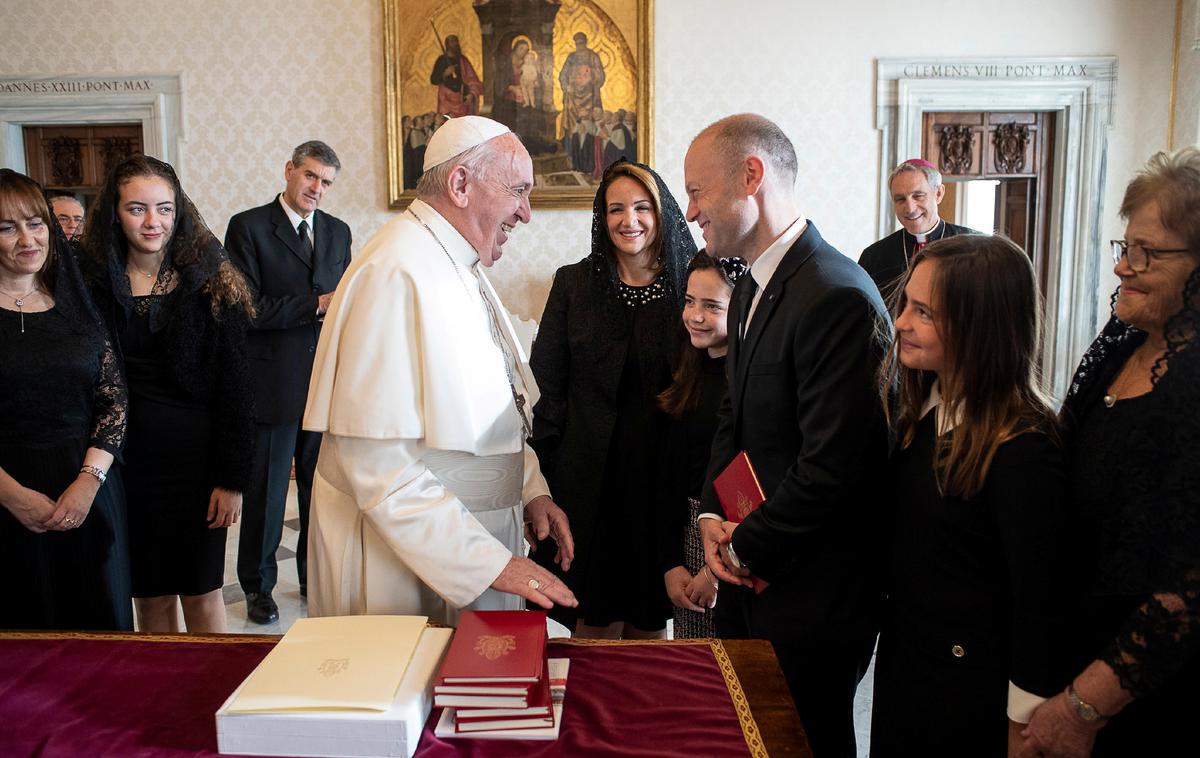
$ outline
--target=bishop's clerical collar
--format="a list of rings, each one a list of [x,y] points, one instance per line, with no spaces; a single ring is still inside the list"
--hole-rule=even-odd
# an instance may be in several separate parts
[[[946,229],[945,221],[939,218],[938,222],[934,226],[929,232],[919,235],[915,235],[902,228],[902,231],[905,237],[912,242],[918,244],[927,244],[940,239],[944,236]]]

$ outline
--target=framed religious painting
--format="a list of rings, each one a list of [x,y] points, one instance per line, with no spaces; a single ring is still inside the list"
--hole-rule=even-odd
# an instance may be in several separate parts
[[[535,181],[530,203],[538,208],[590,208],[604,167],[621,157],[648,163],[652,160],[652,68],[653,0],[383,0],[389,206],[404,207],[414,197],[428,140],[446,119],[464,115],[483,115],[508,125],[521,139],[532,157]]]

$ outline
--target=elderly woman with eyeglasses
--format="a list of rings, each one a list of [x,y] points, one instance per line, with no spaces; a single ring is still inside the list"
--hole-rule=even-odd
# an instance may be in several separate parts
[[[1187,754],[1195,750],[1195,719],[1200,710],[1200,352],[1200,151],[1192,146],[1172,154],[1158,153],[1128,186],[1119,212],[1127,221],[1125,239],[1111,243],[1120,286],[1114,297],[1113,315],[1078,367],[1062,412],[1067,434],[1069,489],[1079,521],[1080,546],[1074,575],[1086,598],[1069,649],[1077,657],[1077,674],[1064,692],[1040,705],[1027,729],[1021,755],[1122,756]]]

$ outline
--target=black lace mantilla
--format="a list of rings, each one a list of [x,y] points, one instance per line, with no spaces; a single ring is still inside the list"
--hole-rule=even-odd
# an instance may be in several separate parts
[[[629,162],[650,173],[655,179],[661,203],[657,232],[660,239],[661,271],[654,284],[665,287],[681,309],[686,288],[687,267],[696,253],[696,247],[687,226],[687,221],[666,184],[657,173],[644,164]],[[591,251],[588,258],[594,270],[609,282],[623,302],[629,302],[619,294],[621,282],[611,251],[611,243],[607,227],[606,199],[599,190],[594,198],[591,237]],[[620,160],[612,165],[628,161]],[[640,295],[636,300],[641,301]]]

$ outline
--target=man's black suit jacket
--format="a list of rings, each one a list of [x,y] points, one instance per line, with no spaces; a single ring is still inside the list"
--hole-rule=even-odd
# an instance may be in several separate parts
[[[746,450],[768,499],[734,531],[733,547],[741,562],[772,585],[752,599],[753,635],[808,640],[874,634],[878,606],[877,545],[884,515],[873,484],[884,475],[888,437],[876,388],[876,375],[889,329],[884,305],[872,280],[857,264],[826,243],[811,222],[783,258],[762,295],[745,336],[740,333],[755,288],[751,276],[743,277],[736,287],[729,312],[728,395],[721,408],[702,503],[704,512],[723,513],[710,482],[742,450]]]
[[[277,198],[269,203],[237,214],[229,222],[224,245],[231,258],[246,277],[254,293],[257,314],[248,337],[248,356],[255,387],[256,421],[266,424],[279,424],[299,419],[303,414],[320,326],[317,314],[318,295],[333,291],[350,262],[351,231],[344,222],[318,209],[312,215],[314,250],[311,263],[298,235]]]

